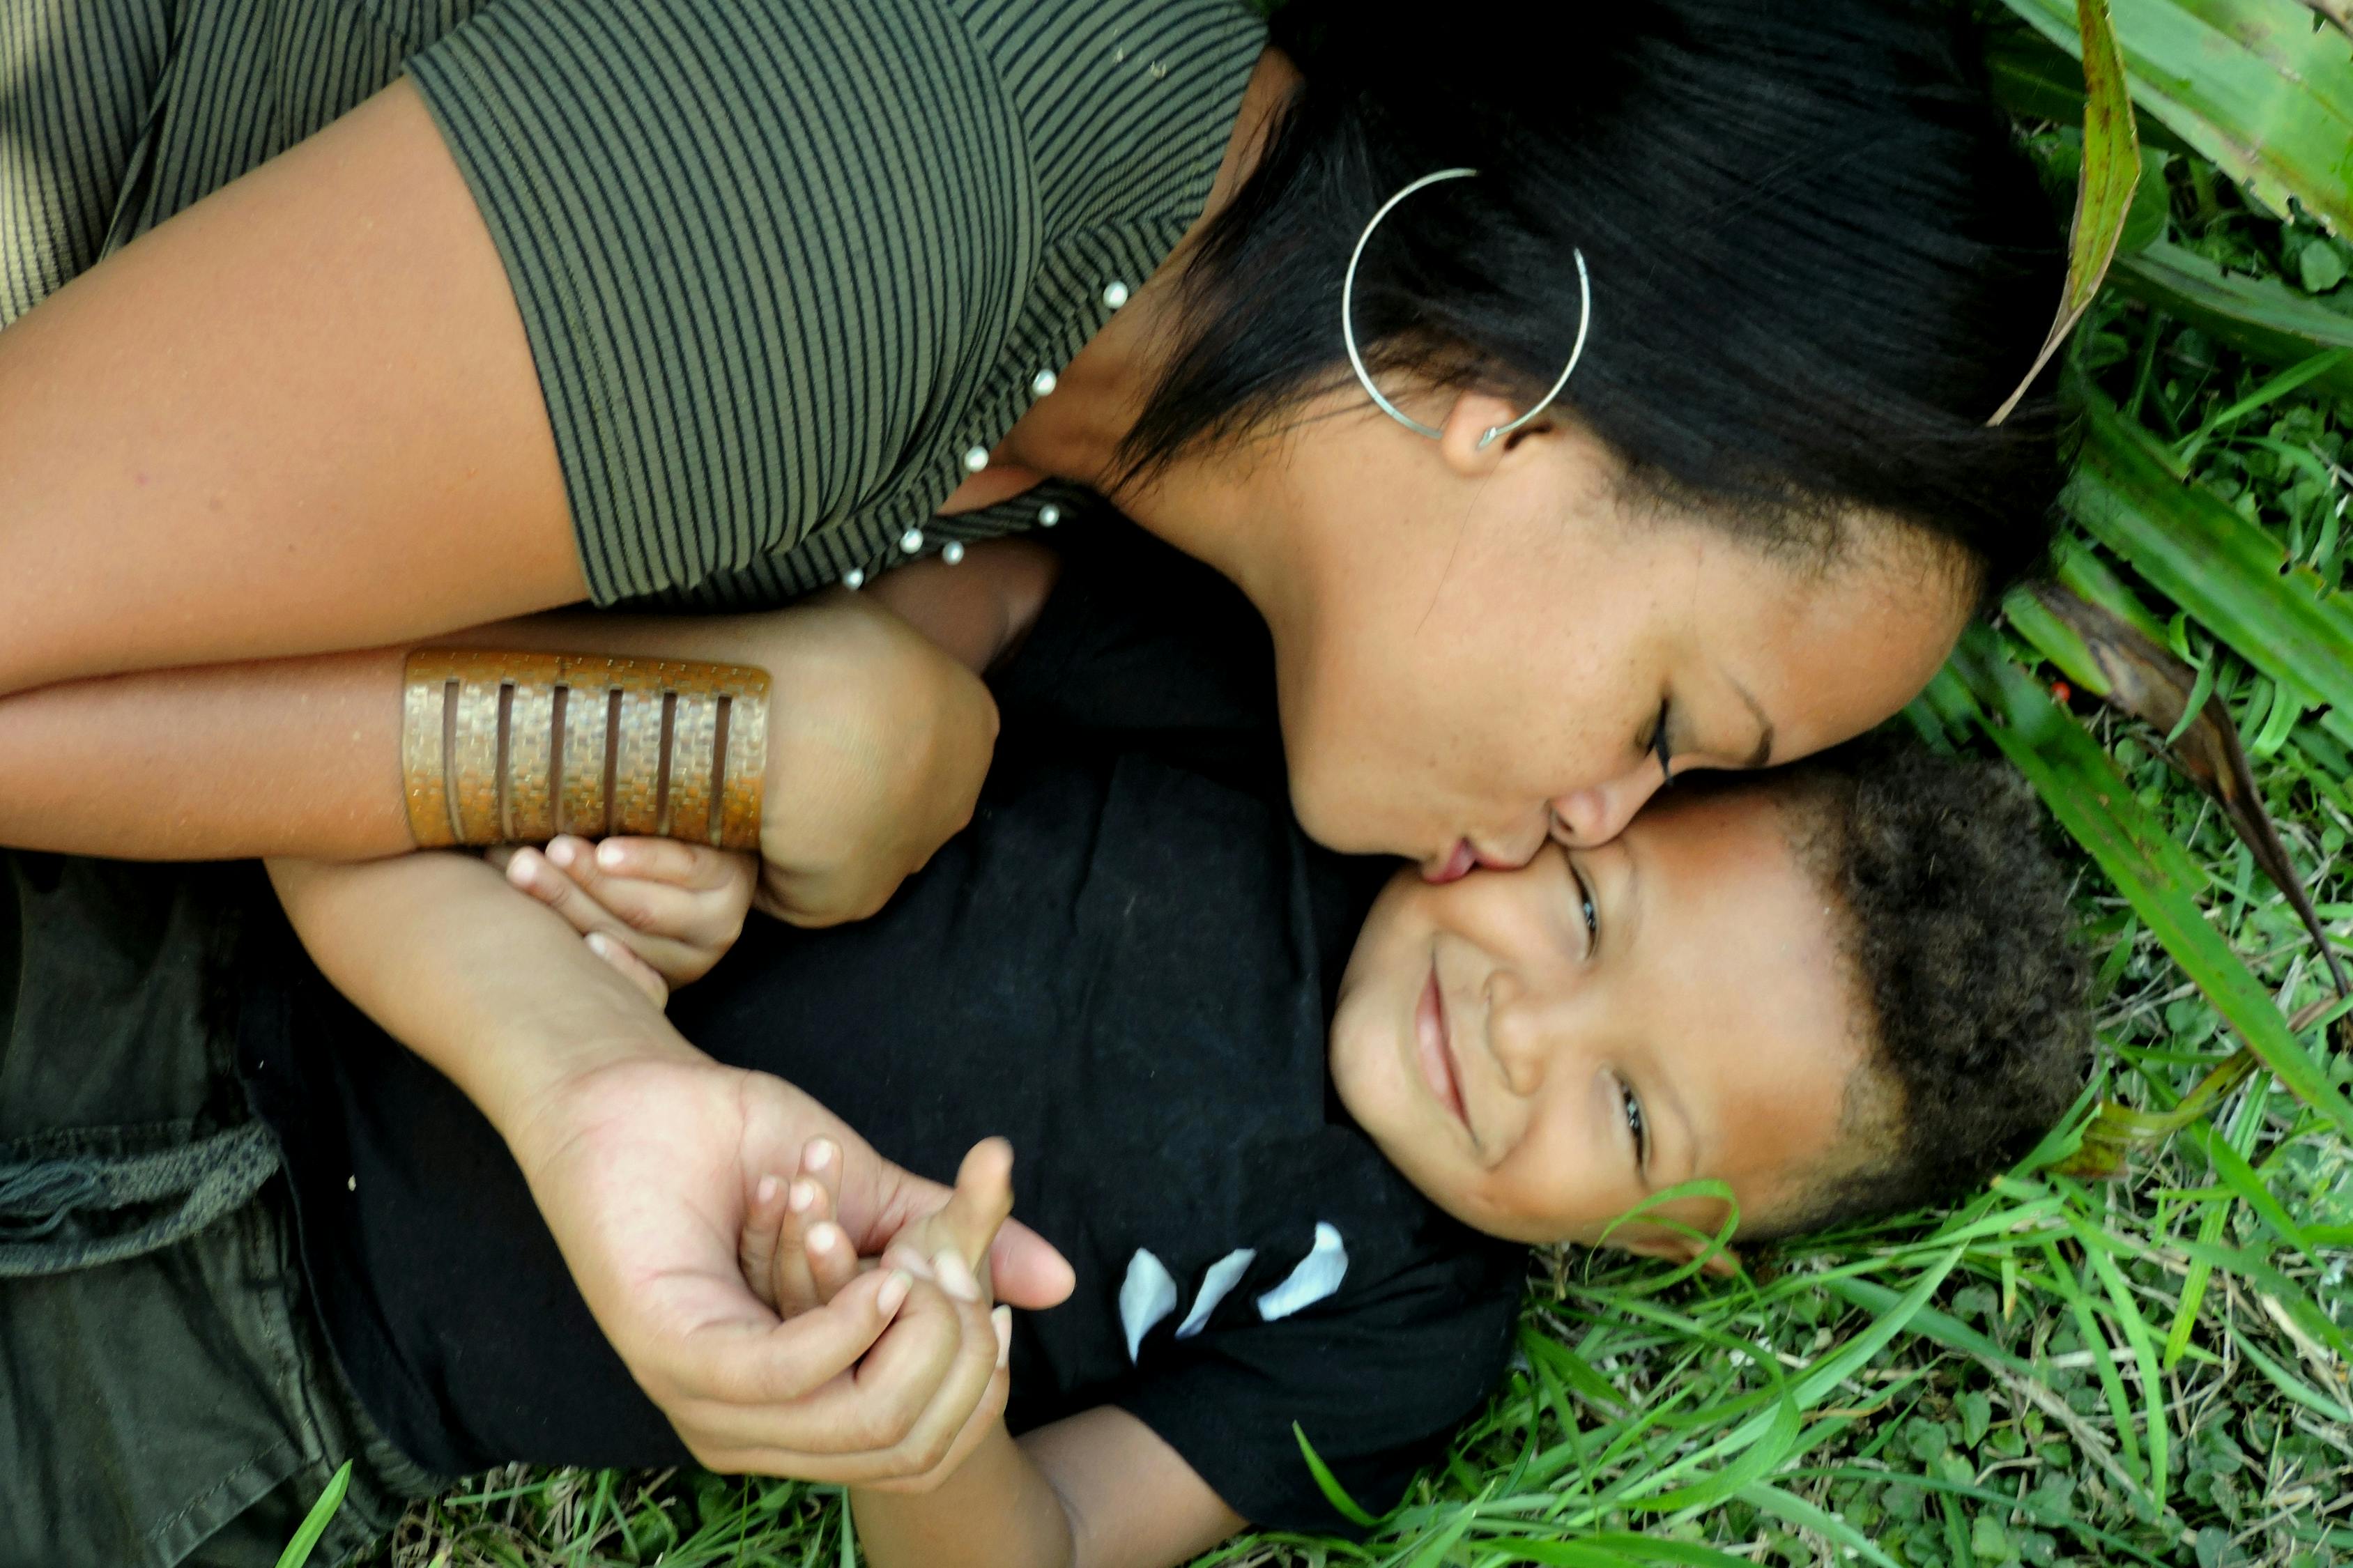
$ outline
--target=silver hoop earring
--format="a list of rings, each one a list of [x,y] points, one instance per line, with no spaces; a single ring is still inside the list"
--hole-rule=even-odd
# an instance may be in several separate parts
[[[1442,439],[1442,432],[1405,414],[1375,385],[1359,349],[1353,328],[1353,286],[1362,254],[1377,226],[1406,198],[1434,184],[1477,175],[1476,169],[1459,167],[1434,172],[1412,181],[1389,197],[1374,215],[1356,244],[1344,280],[1342,309],[1344,342],[1354,374],[1377,406],[1399,424],[1430,439]],[[1580,292],[1580,322],[1572,352],[1558,377],[1541,400],[1509,423],[1488,428],[1479,439],[1479,450],[1523,427],[1546,409],[1559,395],[1580,359],[1590,322],[1590,284],[1587,264],[1580,247],[1573,249]]]

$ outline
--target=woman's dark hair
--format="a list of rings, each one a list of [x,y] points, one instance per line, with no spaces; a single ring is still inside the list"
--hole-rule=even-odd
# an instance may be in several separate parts
[[[1958,760],[1883,735],[1865,737],[1762,775],[1728,775],[1725,788],[1767,788],[1783,808],[1791,843],[1839,910],[1848,966],[1867,1015],[1863,1059],[1849,1085],[1840,1146],[1780,1210],[1741,1230],[1744,1244],[1956,1199],[2024,1157],[2067,1110],[2085,1083],[2091,1038],[2087,955],[2075,937],[2065,872],[2044,839],[2043,816],[2025,781],[2005,763]]]
[[[1966,550],[1989,592],[2029,571],[2046,550],[2063,467],[2052,401],[2038,395],[2000,428],[1984,424],[2027,369],[2048,329],[2063,285],[2063,239],[2031,165],[1993,109],[1952,6],[1894,0],[1669,0],[1527,6],[1503,28],[1387,0],[1293,0],[1275,16],[1276,37],[1306,76],[1245,186],[1211,224],[1187,273],[1184,335],[1124,453],[1135,472],[1147,472],[1192,447],[1259,430],[1345,373],[1337,313],[1349,252],[1377,205],[1415,176],[1462,164],[1481,174],[1419,192],[1384,221],[1356,275],[1356,331],[1379,378],[1407,373],[1533,400],[1556,377],[1579,326],[1572,248],[1582,247],[1594,279],[1592,333],[1561,403],[1626,459],[1638,497],[1694,505],[1765,543],[1836,550],[1836,511],[1858,505],[1898,517]]]

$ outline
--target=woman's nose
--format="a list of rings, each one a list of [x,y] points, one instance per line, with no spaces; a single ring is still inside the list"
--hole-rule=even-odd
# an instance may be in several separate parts
[[[1663,781],[1655,768],[1646,768],[1642,772],[1595,787],[1557,797],[1552,802],[1553,839],[1570,848],[1592,848],[1616,838]]]

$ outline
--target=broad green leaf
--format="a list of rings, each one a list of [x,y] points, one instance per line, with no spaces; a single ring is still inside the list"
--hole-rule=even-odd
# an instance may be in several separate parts
[[[2120,256],[2111,272],[2112,281],[2121,289],[2205,331],[2254,360],[2284,367],[2302,363],[2317,352],[2353,346],[2353,318],[2294,291],[2274,279],[2234,276],[2190,250],[2160,241],[2138,252]],[[2353,360],[2333,364],[2310,384],[2314,389],[2339,396],[2353,396]]]
[[[2313,13],[2295,0],[2114,0],[2115,28],[2135,102],[2228,174],[2275,216],[2288,216],[2291,198],[2334,230],[2353,225],[2353,46],[2342,33],[2315,26]],[[2083,47],[2078,20],[2067,0],[2004,0],[2049,40],[2080,58]]]
[[[2330,707],[2321,725],[2353,744],[2353,606],[2316,573],[2291,561],[2279,540],[2196,484],[2179,479],[2167,452],[2096,393],[2089,397],[2086,440],[2068,504],[2085,528],[2201,625],[2264,674]]]
[[[2125,66],[2110,20],[2108,0],[2076,0],[2078,41],[2087,92],[2084,121],[2084,147],[2071,238],[2066,286],[2052,331],[2019,384],[1988,421],[1997,426],[2008,417],[2096,295],[2122,239],[2143,170]]]
[[[2288,1090],[2346,1132],[2353,1133],[2353,1110],[2289,1027],[2268,991],[2203,916],[2195,897],[2206,879],[2184,849],[2143,810],[2108,757],[2076,721],[2023,673],[2002,658],[1989,631],[1973,627],[1929,693],[1936,705],[1974,719],[2034,786],[2063,826],[2086,848],[2187,974]]]

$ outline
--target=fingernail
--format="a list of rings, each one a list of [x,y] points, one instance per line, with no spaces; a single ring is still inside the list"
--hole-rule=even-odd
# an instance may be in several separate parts
[[[811,1228],[807,1238],[807,1245],[812,1252],[829,1252],[837,1246],[839,1237],[839,1229],[829,1224],[822,1222]]]
[[[814,1204],[818,1191],[812,1184],[806,1182],[796,1181],[792,1185],[788,1197],[788,1205],[794,1213],[806,1212]]]
[[[929,1280],[934,1278],[931,1266],[909,1247],[903,1247],[894,1243],[886,1249],[882,1266],[895,1268],[917,1279]]]
[[[563,837],[551,841],[543,851],[548,859],[560,868],[570,868],[576,857],[575,841]]]
[[[596,856],[598,865],[608,870],[618,870],[626,862],[626,854],[622,846],[617,841],[607,840],[598,846]]]
[[[992,1310],[991,1319],[998,1342],[997,1363],[998,1369],[1005,1369],[1008,1365],[1010,1341],[1012,1328],[1009,1306],[1000,1305]]]
[[[913,1284],[913,1278],[902,1270],[894,1270],[885,1280],[878,1291],[876,1302],[881,1314],[886,1317],[894,1315],[906,1300]]]
[[[778,1189],[778,1179],[773,1175],[765,1175],[756,1183],[754,1201],[756,1207],[765,1207],[773,1202]]]
[[[592,952],[601,958],[610,961],[614,958],[615,949],[613,939],[602,932],[591,932],[586,938],[586,943]]]
[[[505,876],[510,882],[519,888],[528,887],[532,878],[532,852],[526,849],[519,852],[509,858],[504,868]]]
[[[813,1140],[807,1151],[805,1163],[810,1171],[822,1171],[832,1162],[834,1147],[829,1141],[823,1139]]]
[[[958,1300],[972,1301],[981,1299],[979,1285],[971,1268],[954,1247],[944,1247],[934,1256],[933,1265],[943,1289]]]

